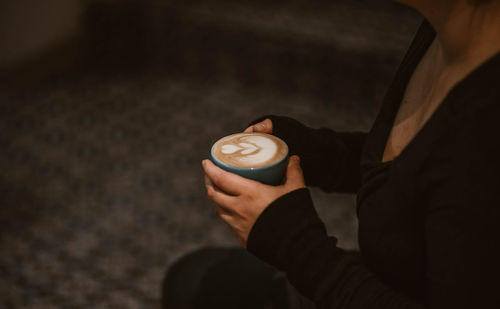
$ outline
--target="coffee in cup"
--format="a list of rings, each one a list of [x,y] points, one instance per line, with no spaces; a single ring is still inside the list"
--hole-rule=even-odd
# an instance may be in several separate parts
[[[286,143],[277,137],[269,134],[254,132],[252,133],[237,133],[219,139],[212,147],[210,155],[213,162],[224,170],[234,173],[247,178],[259,181],[266,184],[276,185],[280,184],[285,174],[288,158],[288,147]]]

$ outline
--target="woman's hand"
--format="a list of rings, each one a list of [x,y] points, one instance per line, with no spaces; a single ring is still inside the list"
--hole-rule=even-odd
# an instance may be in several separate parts
[[[203,160],[202,165],[205,172],[205,184],[208,197],[216,203],[215,210],[218,216],[230,226],[241,245],[246,247],[248,236],[255,222],[262,212],[276,199],[294,190],[305,187],[300,161],[298,156],[291,156],[288,165],[286,175],[286,181],[283,185],[277,186],[266,185],[259,182],[247,179],[233,173],[227,172],[214,165],[210,160]]]
[[[248,127],[244,131],[245,133],[258,132],[272,134],[273,130],[273,126],[272,121],[268,118],[264,120],[263,121]]]

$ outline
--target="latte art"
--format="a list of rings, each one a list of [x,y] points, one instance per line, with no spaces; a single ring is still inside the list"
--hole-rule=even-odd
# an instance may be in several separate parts
[[[288,154],[288,147],[283,141],[276,137],[268,134],[260,133],[237,133],[223,138],[216,142],[212,148],[212,153],[216,159],[230,166],[244,168],[250,168],[267,166],[279,161]]]

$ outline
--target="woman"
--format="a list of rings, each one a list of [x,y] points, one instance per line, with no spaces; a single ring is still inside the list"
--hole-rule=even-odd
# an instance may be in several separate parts
[[[311,129],[290,118],[275,116],[264,117],[245,130],[272,133],[286,140],[293,154],[287,170],[286,183],[281,186],[267,186],[223,171],[207,160],[202,161],[208,195],[216,204],[216,212],[233,230],[240,243],[257,257],[284,272],[292,285],[320,308],[500,308],[500,297],[495,295],[500,275],[500,256],[496,247],[500,242],[500,196],[497,191],[500,168],[500,140],[496,123],[500,114],[500,1],[442,0],[400,0],[420,11],[427,19],[420,28],[384,101],[383,107],[369,133],[341,133],[326,129]],[[306,185],[319,187],[327,191],[357,193],[360,255],[354,255],[336,247],[336,238],[327,236],[324,226],[316,214]],[[315,307],[309,303],[297,307]]]

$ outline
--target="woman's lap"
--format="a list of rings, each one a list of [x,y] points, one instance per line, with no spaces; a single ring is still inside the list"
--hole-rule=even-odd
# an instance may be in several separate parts
[[[310,309],[315,308],[312,302],[303,297],[289,284],[284,275],[272,267],[262,262],[242,248],[208,248],[198,250],[185,256],[171,266],[167,273],[163,285],[162,303],[164,308],[175,309],[207,308],[211,305],[219,309],[230,308],[251,308],[255,309],[264,308]]]

